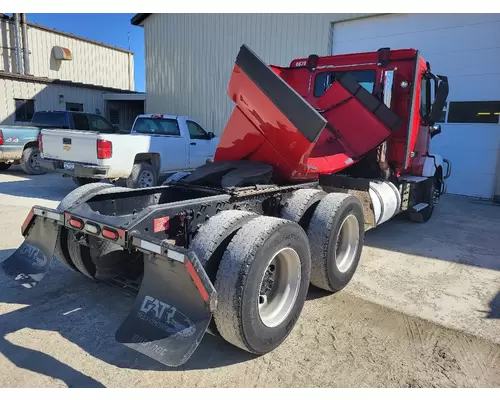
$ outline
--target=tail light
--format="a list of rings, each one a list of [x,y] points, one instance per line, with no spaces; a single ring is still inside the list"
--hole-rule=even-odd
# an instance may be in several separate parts
[[[97,158],[100,159],[108,159],[112,157],[112,143],[109,141],[101,139],[97,139]]]
[[[77,218],[73,217],[72,216],[69,220],[69,224],[73,227],[80,230],[83,228],[84,224],[85,223],[81,220]]]
[[[105,226],[102,230],[102,236],[108,239],[115,241],[119,238],[119,235],[117,231],[113,229],[106,227]]]
[[[40,153],[43,153],[43,141],[41,133],[39,133],[38,136],[38,146]]]
[[[4,143],[4,139],[2,130],[0,130],[0,145],[3,145]]]

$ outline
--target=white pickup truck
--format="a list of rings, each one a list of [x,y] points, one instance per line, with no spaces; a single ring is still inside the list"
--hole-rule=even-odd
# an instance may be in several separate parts
[[[213,160],[219,139],[211,132],[207,132],[199,123],[187,117],[159,114],[142,114],[136,117],[130,134],[100,133],[90,131],[43,129],[39,135],[40,163],[43,167],[60,173],[67,177],[72,177],[78,185],[105,179],[114,180],[125,179],[128,187],[135,188],[156,186],[167,176],[173,173],[192,170]]]

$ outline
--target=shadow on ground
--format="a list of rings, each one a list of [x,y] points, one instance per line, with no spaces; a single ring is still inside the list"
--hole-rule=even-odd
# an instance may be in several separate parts
[[[413,223],[401,216],[389,221],[366,233],[365,246],[436,259],[483,268],[500,271],[500,224],[500,207],[488,202],[462,196],[444,195],[442,199],[430,221],[424,224]]]
[[[0,195],[4,194],[14,196],[59,201],[71,191],[77,187],[71,179],[62,177],[61,175],[53,173],[49,173],[42,175],[26,175],[20,168],[12,167],[12,169],[0,172],[0,176],[10,176],[14,178],[20,178],[20,180],[3,180],[0,185]]]
[[[207,333],[196,351],[186,364],[178,368],[169,368],[116,342],[114,335],[133,303],[133,296],[109,285],[92,283],[82,276],[57,265],[52,269],[38,286],[32,289],[21,288],[0,271],[0,303],[27,305],[25,307],[0,315],[0,352],[18,367],[61,380],[69,387],[104,387],[100,382],[42,352],[11,343],[7,338],[9,334],[26,328],[36,330],[55,331],[93,357],[120,368],[161,371],[206,369],[241,363],[255,357],[228,344],[219,338]],[[13,253],[15,249],[0,250],[0,262]]]

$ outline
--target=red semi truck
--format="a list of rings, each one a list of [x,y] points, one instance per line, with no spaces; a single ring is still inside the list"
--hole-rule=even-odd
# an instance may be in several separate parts
[[[450,163],[437,154],[428,154],[430,139],[441,131],[438,122],[448,93],[447,77],[436,75],[415,49],[393,50],[385,48],[374,52],[321,57],[314,55],[292,61],[289,67],[268,66],[244,44],[238,53],[227,91],[236,105],[220,139],[213,163],[206,164],[190,173],[172,176],[163,186],[133,190],[95,182],[73,190],[54,210],[35,205],[21,227],[26,241],[1,265],[4,272],[24,287],[36,287],[56,259],[92,280],[112,282],[138,293],[131,312],[116,332],[116,340],[168,366],[179,366],[187,361],[207,331],[250,353],[263,354],[272,351],[286,339],[302,312],[309,284],[334,293],[350,283],[362,253],[365,232],[402,213],[418,223],[428,221],[445,187],[444,182],[450,173]]]

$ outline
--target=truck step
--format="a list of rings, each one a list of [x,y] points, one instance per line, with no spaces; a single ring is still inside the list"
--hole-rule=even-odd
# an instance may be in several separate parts
[[[420,203],[412,207],[412,211],[415,212],[419,212],[429,206],[429,204],[427,203]]]

